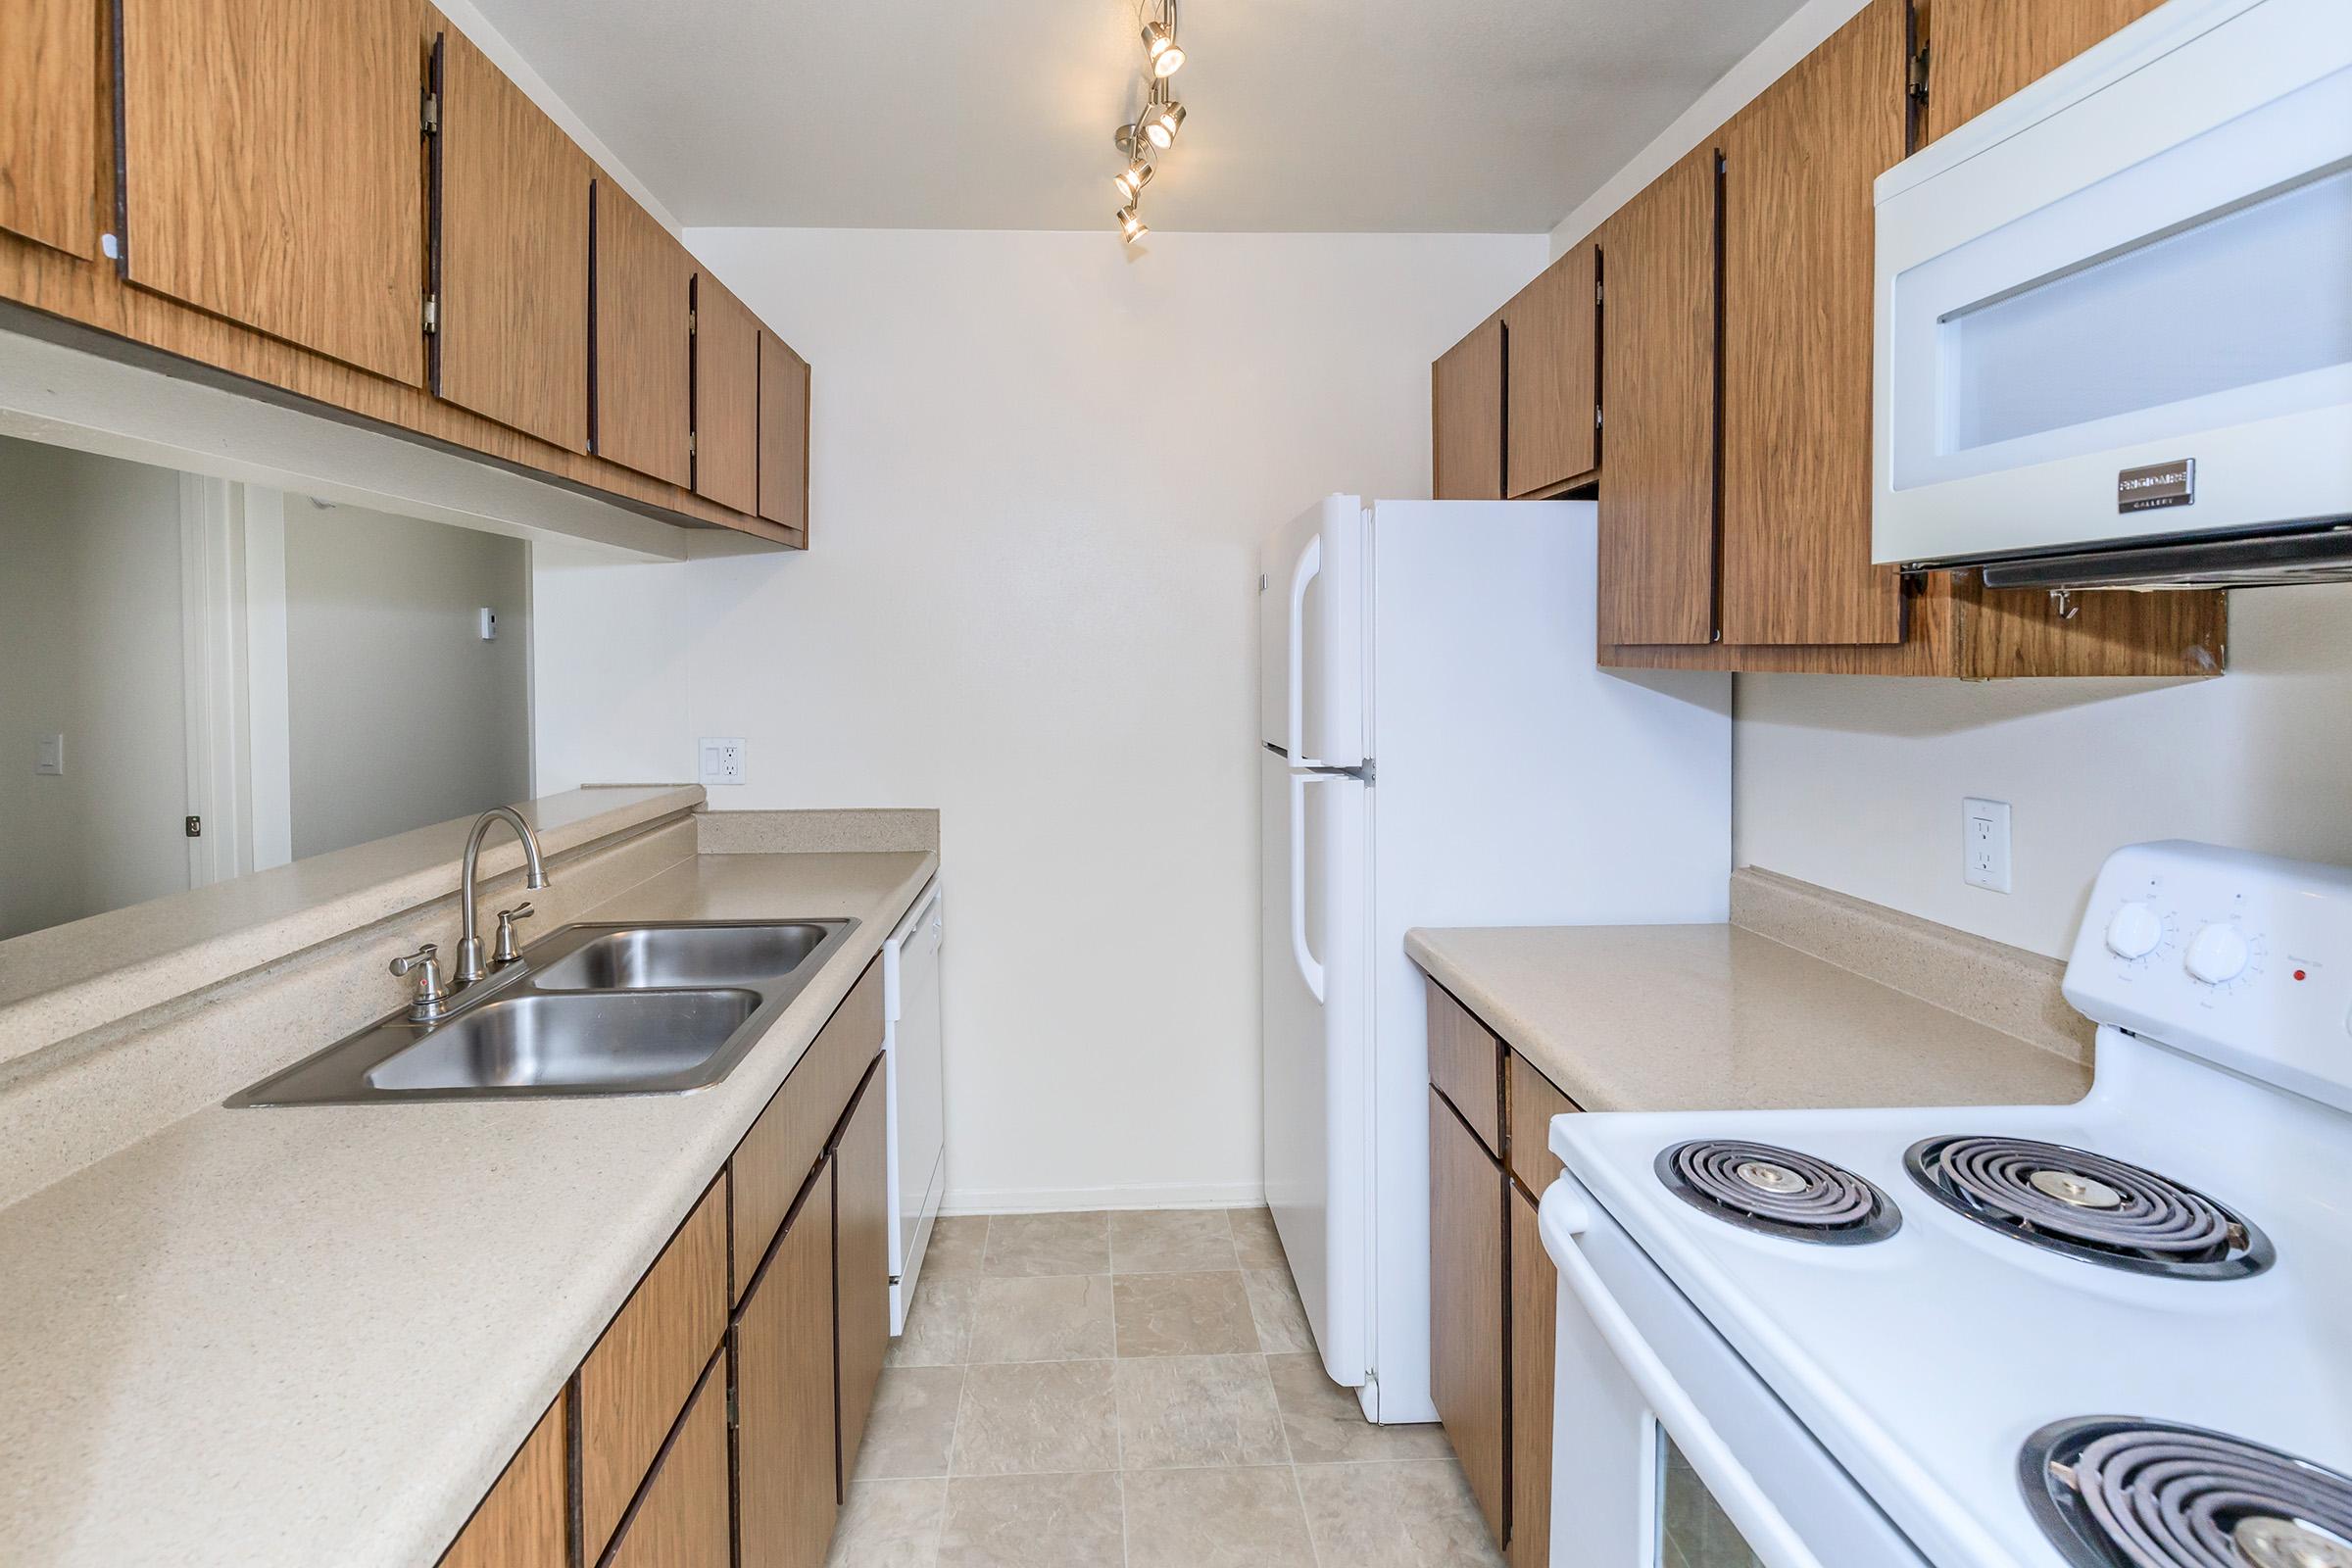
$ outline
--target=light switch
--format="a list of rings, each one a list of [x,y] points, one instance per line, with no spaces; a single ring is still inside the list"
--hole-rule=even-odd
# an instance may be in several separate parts
[[[1967,884],[2005,894],[2011,892],[2011,816],[2009,804],[1977,798],[1964,799],[1964,880]]]
[[[742,738],[707,738],[700,740],[700,782],[706,785],[741,785],[746,782],[745,742]]]
[[[484,607],[478,611],[478,631],[479,639],[486,642],[495,641],[498,635],[497,615],[494,608]]]
[[[37,738],[34,774],[47,776],[63,776],[65,769],[65,736],[60,733],[42,735]]]

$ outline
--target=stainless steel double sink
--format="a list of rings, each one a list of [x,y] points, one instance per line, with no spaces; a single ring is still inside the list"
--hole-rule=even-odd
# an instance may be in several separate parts
[[[722,1080],[857,927],[855,919],[827,918],[762,922],[652,922],[567,925],[524,951],[518,960],[461,991],[443,1016],[421,1023],[395,1014],[229,1098],[228,1107],[490,1098],[601,1096],[685,1092]]]

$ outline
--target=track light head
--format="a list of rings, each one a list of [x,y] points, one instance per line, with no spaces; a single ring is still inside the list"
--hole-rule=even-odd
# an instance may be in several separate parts
[[[1154,148],[1164,151],[1172,146],[1184,121],[1186,112],[1182,104],[1171,100],[1159,100],[1147,106],[1141,126],[1145,138]]]
[[[1186,57],[1171,28],[1164,22],[1152,21],[1142,28],[1142,37],[1151,69],[1155,77],[1164,78],[1173,74],[1185,63]]]
[[[1113,177],[1113,182],[1123,203],[1131,203],[1151,180],[1154,172],[1152,164],[1139,156],[1133,159],[1126,168]]]
[[[1150,232],[1149,227],[1142,220],[1134,204],[1122,207],[1115,216],[1124,241],[1130,245]]]

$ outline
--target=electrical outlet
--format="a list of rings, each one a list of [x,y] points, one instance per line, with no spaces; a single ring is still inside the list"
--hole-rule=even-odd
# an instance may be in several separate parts
[[[1977,798],[1964,798],[1964,880],[1967,884],[2005,894],[2011,891],[2011,813],[2009,804]]]
[[[700,782],[707,786],[717,785],[741,785],[746,782],[745,742],[742,738],[707,738],[700,740]]]

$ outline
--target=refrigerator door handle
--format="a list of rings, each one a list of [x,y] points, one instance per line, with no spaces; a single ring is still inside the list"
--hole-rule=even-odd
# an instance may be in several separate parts
[[[1331,781],[1293,772],[1289,781],[1290,810],[1289,879],[1290,930],[1294,959],[1306,986],[1318,1004],[1325,1002],[1325,969],[1309,950],[1305,926],[1305,865],[1304,800],[1308,784]]]
[[[1309,584],[1321,571],[1322,539],[1319,533],[1311,536],[1295,564],[1289,588],[1288,620],[1288,691],[1287,733],[1290,760],[1295,767],[1312,765],[1304,754],[1303,601]]]

